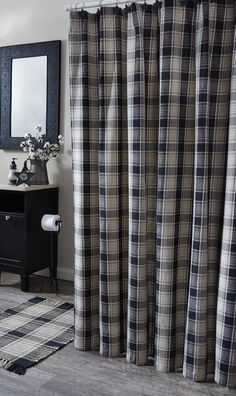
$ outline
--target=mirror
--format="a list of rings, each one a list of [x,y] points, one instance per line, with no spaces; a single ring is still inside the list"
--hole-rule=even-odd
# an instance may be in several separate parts
[[[47,91],[47,56],[42,56],[40,57],[33,57],[13,59],[12,64],[12,81],[11,90],[12,94],[11,107],[11,137],[23,137],[27,130],[34,136],[36,133],[35,126],[39,124],[42,128],[42,133],[46,134],[46,113]],[[24,101],[21,100],[24,96]]]
[[[20,144],[25,134],[30,133],[35,137],[36,131],[35,127],[40,125],[48,140],[52,143],[56,143],[59,130],[59,112],[60,78],[60,41],[51,41],[39,43],[19,45],[6,47],[1,47],[1,118],[0,141],[0,148],[9,149],[20,149]]]

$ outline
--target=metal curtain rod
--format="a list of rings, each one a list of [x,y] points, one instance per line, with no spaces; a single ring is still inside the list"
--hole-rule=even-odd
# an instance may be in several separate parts
[[[78,11],[85,8],[95,8],[103,6],[118,6],[123,4],[127,4],[135,2],[136,3],[142,3],[145,1],[143,0],[131,0],[133,1],[125,0],[116,0],[118,1],[110,0],[101,0],[99,1],[93,2],[85,4],[85,1],[72,5],[65,5],[65,11]]]

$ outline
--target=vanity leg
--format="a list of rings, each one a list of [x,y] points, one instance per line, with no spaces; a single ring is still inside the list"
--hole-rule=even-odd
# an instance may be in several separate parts
[[[27,292],[28,290],[29,280],[29,276],[24,274],[21,274],[21,289],[23,292]]]
[[[52,286],[54,280],[55,284],[56,294],[58,294],[58,290],[57,273],[57,234],[51,232],[50,239],[51,237],[51,244],[50,267],[50,285]]]

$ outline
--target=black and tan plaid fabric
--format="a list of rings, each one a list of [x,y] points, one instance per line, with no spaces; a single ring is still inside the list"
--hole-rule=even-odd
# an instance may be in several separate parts
[[[167,372],[182,368],[185,376],[201,382],[210,373],[215,373],[215,382],[236,387],[236,290],[235,204],[236,190],[236,137],[235,8],[235,0],[197,1],[164,0],[162,4],[144,5],[133,4],[125,9],[102,7],[95,15],[84,11],[71,13],[70,46],[70,73],[73,158],[75,227],[75,345],[77,349],[87,350],[99,348],[102,355],[113,357],[126,352],[127,360],[138,365],[146,364],[149,356],[154,357],[157,370]]]
[[[34,297],[24,303],[0,313],[0,367],[4,368],[9,371],[19,374],[25,374],[27,369],[53,353],[67,344],[74,339],[74,306],[70,303],[52,300],[39,297]]]
[[[223,229],[220,264],[219,271],[218,299],[216,329],[216,381],[221,384],[226,384],[236,387],[236,27],[234,30],[234,36],[231,83],[229,88],[230,96],[230,114],[229,125],[227,165],[226,172],[226,188],[224,206]]]

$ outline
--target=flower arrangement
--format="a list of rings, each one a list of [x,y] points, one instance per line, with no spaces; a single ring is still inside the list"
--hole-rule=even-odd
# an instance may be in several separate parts
[[[62,135],[58,135],[58,143],[52,144],[46,140],[46,135],[41,133],[42,127],[37,125],[35,128],[37,132],[35,137],[29,133],[25,134],[24,139],[20,145],[24,152],[29,152],[27,159],[37,159],[43,161],[47,161],[51,158],[57,157],[62,145],[64,143]]]

